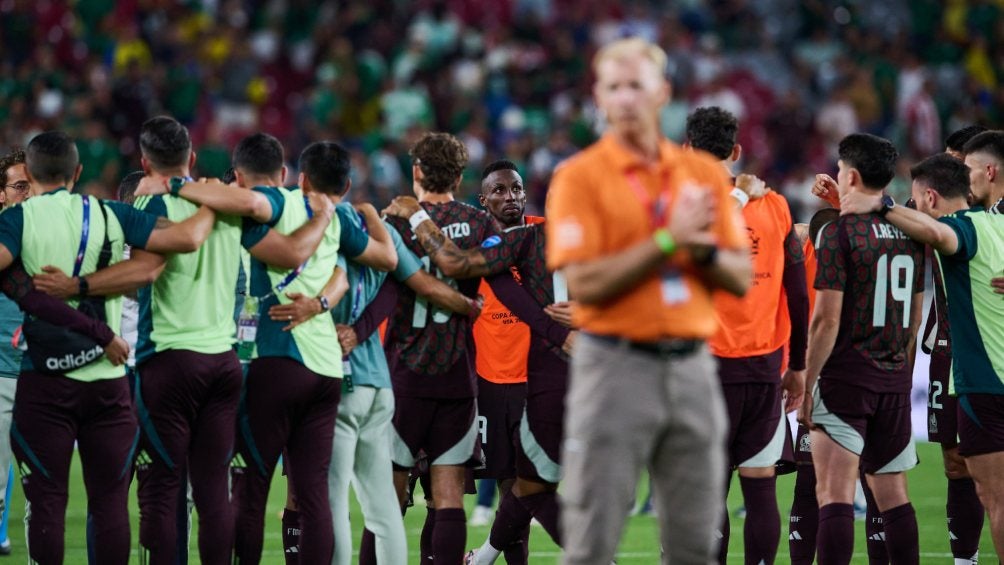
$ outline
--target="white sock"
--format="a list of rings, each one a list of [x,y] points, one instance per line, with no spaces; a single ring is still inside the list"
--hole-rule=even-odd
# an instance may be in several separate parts
[[[978,563],[978,556],[979,554],[978,551],[970,558],[966,559],[954,558],[954,565],[973,565]]]
[[[490,544],[490,536],[476,552],[473,562],[473,565],[494,565],[494,564],[501,554],[501,550],[495,548]]]

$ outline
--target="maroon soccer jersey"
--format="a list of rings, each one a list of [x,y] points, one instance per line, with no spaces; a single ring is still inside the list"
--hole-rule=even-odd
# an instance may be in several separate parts
[[[838,290],[843,292],[840,326],[834,348],[820,373],[822,378],[839,380],[876,392],[910,392],[912,379],[908,348],[917,328],[910,327],[910,315],[914,294],[923,291],[924,248],[875,214],[843,216],[823,228],[817,250],[818,268],[814,286],[818,290]]]
[[[932,261],[932,268],[934,284],[934,299],[932,302],[932,311],[929,315],[933,314],[936,322],[934,340],[931,349],[947,356],[951,356],[950,335],[950,328],[948,316],[947,298],[944,283],[943,275],[938,261]]]
[[[538,304],[542,308],[555,302],[553,275],[547,270],[545,252],[546,241],[543,223],[508,229],[502,234],[483,242],[481,252],[486,259],[492,274],[497,274],[505,271],[512,267],[516,267],[518,274],[517,276],[523,286]]]
[[[396,395],[429,398],[474,398],[476,389],[474,356],[475,352],[471,319],[442,310],[417,297],[409,288],[401,286],[397,305],[390,319],[385,337],[388,362]],[[440,204],[421,203],[434,222],[460,249],[475,248],[496,232],[494,223],[488,214],[466,204],[452,201]],[[387,221],[398,230],[407,246],[421,258],[424,268],[468,297],[476,297],[480,279],[454,280],[441,274],[432,263],[410,228],[407,220],[391,217]]]

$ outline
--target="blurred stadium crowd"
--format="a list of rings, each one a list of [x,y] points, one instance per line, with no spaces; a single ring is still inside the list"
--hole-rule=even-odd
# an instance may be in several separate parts
[[[668,51],[675,98],[663,117],[665,134],[680,141],[687,112],[697,106],[718,105],[739,116],[746,171],[760,175],[788,196],[798,220],[805,221],[814,203],[806,202],[813,174],[833,167],[837,141],[855,130],[876,133],[897,142],[905,164],[942,149],[943,134],[969,123],[1001,123],[1004,106],[1004,0],[683,0],[679,1],[537,0],[352,0],[319,3],[312,0],[0,0],[0,149],[22,144],[43,129],[65,129],[78,140],[84,170],[79,187],[108,198],[123,174],[138,167],[137,135],[144,119],[167,112],[190,127],[198,153],[197,174],[218,177],[228,168],[232,143],[249,132],[263,130],[280,137],[292,157],[311,140],[331,138],[353,148],[354,196],[380,205],[410,187],[406,149],[423,130],[436,129],[457,133],[470,149],[472,171],[499,157],[515,161],[528,181],[530,214],[541,209],[552,166],[595,138],[600,121],[591,99],[589,61],[597,46],[622,35],[638,35],[658,42]],[[909,190],[905,168],[899,190]]]

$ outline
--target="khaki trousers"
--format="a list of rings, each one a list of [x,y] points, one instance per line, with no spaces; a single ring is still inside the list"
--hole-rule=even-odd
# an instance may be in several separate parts
[[[615,343],[584,334],[575,343],[567,403],[563,452],[564,482],[562,504],[563,565],[609,565],[615,555],[625,523],[635,499],[636,487],[642,468],[648,468],[652,481],[664,564],[705,564],[716,562],[717,546],[716,532],[720,524],[727,466],[725,444],[727,414],[712,358],[703,344],[695,353],[666,357],[630,349],[626,343]],[[653,540],[653,552],[659,551]]]

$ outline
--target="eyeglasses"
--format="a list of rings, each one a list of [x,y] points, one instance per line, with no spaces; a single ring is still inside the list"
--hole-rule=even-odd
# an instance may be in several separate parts
[[[4,185],[4,188],[13,188],[16,192],[24,194],[30,191],[31,186],[29,182],[25,181],[21,181],[8,185]]]

